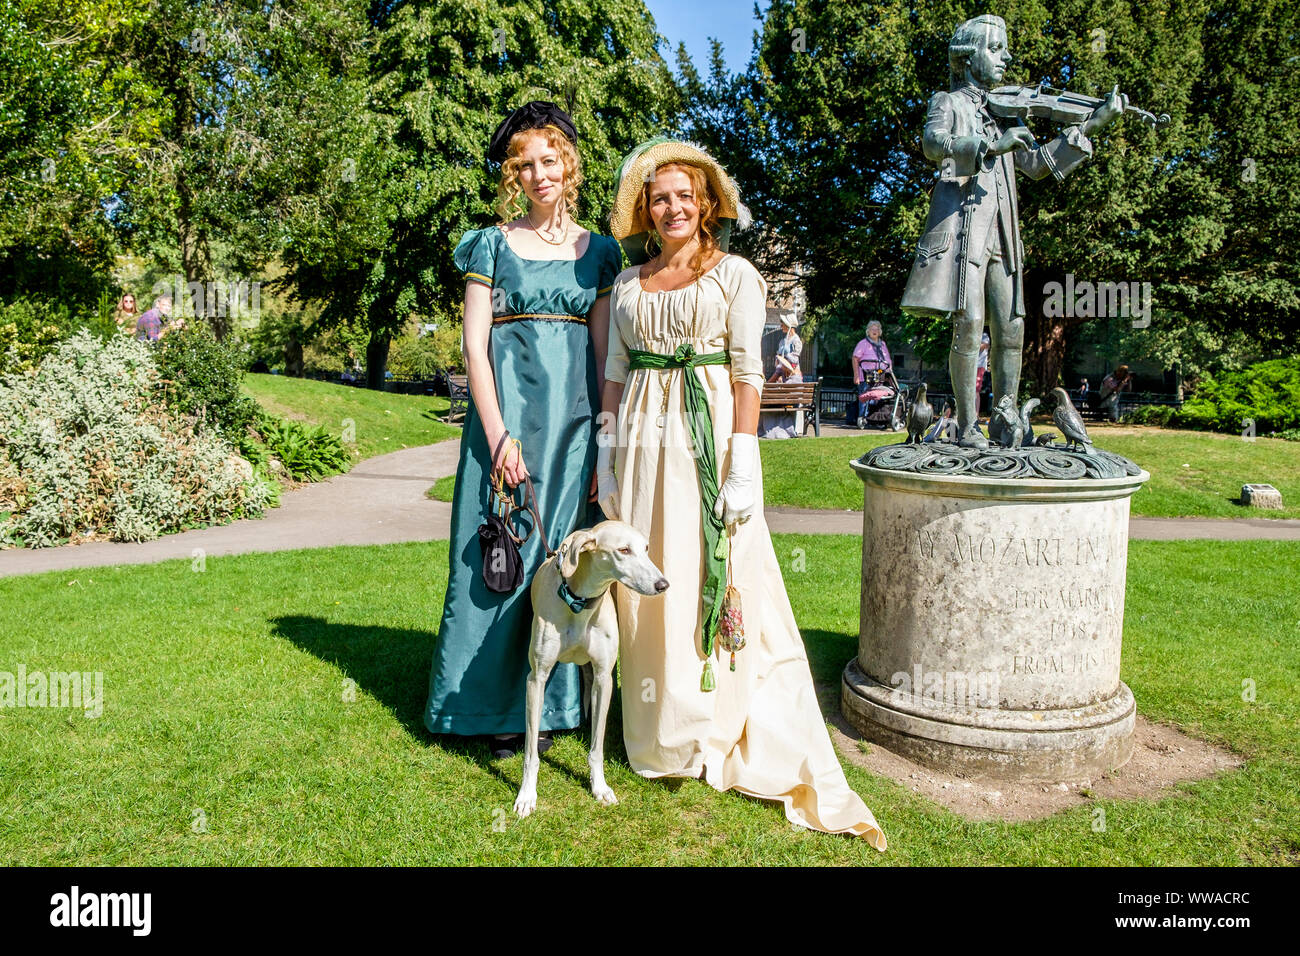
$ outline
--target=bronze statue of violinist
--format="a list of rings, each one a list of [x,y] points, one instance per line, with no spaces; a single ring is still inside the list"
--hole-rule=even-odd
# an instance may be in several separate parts
[[[1005,395],[1017,402],[1024,330],[1023,257],[1015,182],[1016,169],[1038,180],[1050,175],[1059,180],[1092,155],[1090,135],[1110,124],[1131,107],[1117,89],[1093,107],[1080,99],[1014,88],[995,89],[1011,59],[1004,20],[986,14],[958,25],[948,45],[951,90],[935,94],[930,103],[922,142],[926,157],[939,165],[939,181],[933,190],[928,221],[917,249],[901,308],[915,315],[953,315],[954,325],[949,364],[962,447],[987,448],[988,444],[977,424],[975,383],[981,337],[988,316],[994,407]],[[1053,110],[1075,121],[1051,142],[1037,145],[1022,118],[1035,115],[1053,117]]]

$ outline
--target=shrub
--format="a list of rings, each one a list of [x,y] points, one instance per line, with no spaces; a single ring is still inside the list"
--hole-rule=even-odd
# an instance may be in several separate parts
[[[157,366],[162,379],[172,385],[166,390],[168,406],[178,413],[195,416],[215,429],[230,442],[238,442],[248,426],[256,421],[259,410],[257,404],[239,391],[246,368],[247,357],[244,347],[232,338],[219,342],[208,326],[201,322],[193,321],[164,335],[157,345]]]
[[[215,434],[195,432],[193,418],[175,415],[158,402],[159,378],[148,347],[122,335],[103,343],[83,331],[62,344],[34,370],[6,378],[0,386],[0,543],[43,547],[82,537],[102,536],[121,541],[147,541],[169,532],[262,513],[272,492],[257,478],[251,465]]]
[[[1300,356],[1258,363],[1243,370],[1206,378],[1199,385],[1194,395],[1183,404],[1178,416],[1178,424],[1188,427],[1209,429],[1233,433],[1240,432],[1246,419],[1254,419],[1256,434],[1300,427]]]
[[[8,303],[0,303],[0,375],[31,370],[64,339],[70,335],[77,324],[70,310],[54,302],[37,298],[20,298]]]
[[[304,347],[304,372],[309,373],[339,374],[345,371],[345,360],[337,354],[326,349],[321,345],[313,343]],[[278,366],[284,368],[282,359]]]
[[[320,426],[310,427],[296,421],[277,419],[263,413],[256,427],[261,434],[267,450],[281,461],[289,475],[296,480],[315,481],[347,469],[350,458],[339,436],[333,435]]]
[[[336,374],[352,370],[357,363],[364,363],[366,344],[369,338],[369,331],[349,323],[322,330],[307,329],[310,341],[304,348],[304,369],[306,373],[317,373]]]
[[[398,376],[429,379],[439,372],[446,370],[458,372],[463,370],[463,357],[461,349],[461,331],[459,327],[444,323],[439,328],[423,336],[404,335],[392,341],[386,367]]]
[[[1146,405],[1137,407],[1123,416],[1123,423],[1130,424],[1168,426],[1178,410],[1171,406],[1161,405]]]

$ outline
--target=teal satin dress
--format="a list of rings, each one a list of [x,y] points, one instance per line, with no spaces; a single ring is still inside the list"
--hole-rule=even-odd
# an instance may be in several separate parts
[[[621,267],[621,250],[614,239],[592,233],[585,253],[575,261],[524,260],[511,249],[499,227],[468,231],[454,251],[454,261],[468,280],[492,287],[494,320],[489,341],[498,399],[506,429],[520,442],[552,549],[571,532],[601,520],[599,508],[587,501],[595,464],[598,398],[594,352],[586,319],[598,297],[607,296]],[[451,526],[449,582],[433,656],[424,722],[431,733],[468,735],[518,733],[525,731],[525,690],[532,611],[528,585],[547,555],[537,532],[520,548],[525,577],[523,585],[508,596],[488,590],[484,582],[478,528],[491,510],[490,451],[471,397],[464,423]],[[576,728],[580,723],[580,679],[576,664],[558,664],[551,675],[543,703],[540,730]]]

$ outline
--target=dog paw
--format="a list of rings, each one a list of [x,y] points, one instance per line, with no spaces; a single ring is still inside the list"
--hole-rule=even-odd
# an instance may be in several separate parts
[[[614,792],[608,786],[603,787],[595,787],[592,791],[594,797],[601,806],[609,806],[617,804],[618,800]]]
[[[536,794],[525,794],[521,793],[517,798],[514,804],[514,809],[518,817],[523,818],[528,816],[535,810],[537,803],[537,799]]]

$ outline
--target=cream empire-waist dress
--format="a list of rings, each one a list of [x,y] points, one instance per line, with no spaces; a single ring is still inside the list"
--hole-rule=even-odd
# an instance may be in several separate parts
[[[612,291],[607,380],[626,383],[618,418],[618,443],[615,461],[620,516],[649,537],[649,555],[671,584],[661,596],[648,597],[617,587],[625,745],[631,766],[640,776],[698,776],[718,790],[734,789],[754,797],[781,801],[789,821],[810,829],[861,836],[883,851],[887,840],[867,806],[848,785],[819,708],[811,672],[763,514],[761,474],[757,475],[756,511],[731,537],[732,583],[740,592],[747,645],[736,654],[736,671],[729,670],[729,655],[716,647],[712,664],[717,689],[702,691],[702,591],[705,579],[700,490],[685,411],[682,375],[697,375],[707,393],[721,486],[729,468],[733,412],[732,383],[740,380],[762,389],[761,335],[765,320],[766,283],[748,260],[728,254],[698,281],[678,291],[644,292],[635,267],[620,273]],[[629,349],[670,355],[687,342],[700,354],[726,351],[731,364],[666,369],[630,368]]]

